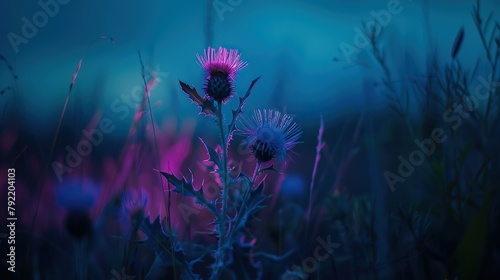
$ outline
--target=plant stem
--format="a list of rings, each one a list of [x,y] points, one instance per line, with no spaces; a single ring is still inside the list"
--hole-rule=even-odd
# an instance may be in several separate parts
[[[259,162],[261,161],[257,162],[253,175],[251,181],[252,185],[251,185],[250,189],[253,188],[254,184],[255,184],[255,180],[256,180],[259,173],[260,168],[261,166],[261,162]]]
[[[222,153],[222,165],[221,170],[223,194],[222,195],[222,207],[221,211],[219,229],[220,229],[219,236],[219,241],[214,268],[212,272],[211,279],[218,279],[220,275],[221,271],[220,269],[225,266],[225,255],[226,243],[227,223],[226,219],[227,215],[227,195],[228,191],[227,168],[227,140],[224,131],[222,108],[222,102],[219,101],[217,108],[217,116],[220,133]]]
[[[246,208],[246,202],[253,187],[256,179],[259,173],[261,167],[261,163],[257,162],[251,181],[251,185],[245,190],[242,200],[242,202],[235,217],[234,223],[232,227],[230,229],[228,235],[229,238],[227,239],[230,243],[232,239],[233,240],[234,235],[238,229],[236,228],[239,224]]]
[[[219,127],[221,136],[222,160],[222,177],[223,175],[222,181],[223,185],[222,206],[222,210],[221,217],[223,222],[224,236],[225,237],[226,222],[227,210],[227,194],[228,190],[227,167],[227,141],[226,136],[224,132],[223,124],[222,103],[218,102]],[[221,239],[224,240],[224,238]]]

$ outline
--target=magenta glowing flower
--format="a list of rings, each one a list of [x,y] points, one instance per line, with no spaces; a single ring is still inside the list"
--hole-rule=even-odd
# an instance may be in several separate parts
[[[240,134],[246,137],[244,141],[247,148],[251,149],[255,158],[260,162],[266,162],[271,161],[274,157],[279,163],[285,160],[287,151],[291,149],[297,144],[302,132],[297,123],[290,116],[271,109],[265,110],[256,110],[253,115],[253,121],[242,121],[242,128],[238,130]]]
[[[232,83],[235,78],[236,72],[247,66],[248,63],[240,60],[240,55],[237,50],[230,50],[220,47],[217,51],[209,46],[204,52],[204,56],[197,55],[199,63],[206,71],[206,83],[204,87],[205,93],[208,97],[216,101],[225,103],[234,93],[234,87]]]

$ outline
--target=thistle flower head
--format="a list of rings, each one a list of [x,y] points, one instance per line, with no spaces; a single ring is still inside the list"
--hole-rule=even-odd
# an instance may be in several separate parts
[[[291,149],[297,144],[302,132],[299,127],[290,116],[271,109],[255,110],[251,121],[241,121],[242,127],[238,132],[247,138],[244,141],[245,145],[252,150],[254,157],[260,162],[268,162],[274,158],[281,163],[285,160],[287,151]]]
[[[204,87],[205,93],[209,98],[219,102],[225,102],[234,94],[234,87],[232,83],[235,78],[236,72],[247,66],[247,63],[240,60],[240,55],[237,50],[230,50],[220,47],[217,51],[209,46],[204,52],[204,56],[197,55],[199,63],[206,71],[206,83]]]
[[[64,226],[70,235],[79,240],[85,237],[91,237],[93,230],[93,222],[90,216],[90,210],[95,203],[98,196],[98,186],[94,182],[86,180],[82,181],[75,181],[66,182],[57,189],[56,196],[59,205],[66,209],[67,211],[64,221]]]
[[[67,231],[74,237],[78,239],[82,239],[83,237],[87,237],[92,235],[93,225],[92,221],[88,212],[81,210],[72,210],[67,213],[64,222]]]
[[[123,193],[123,203],[126,211],[132,214],[136,213],[136,212],[144,210],[147,204],[149,195],[147,191],[144,187],[142,187],[137,190],[130,190]]]

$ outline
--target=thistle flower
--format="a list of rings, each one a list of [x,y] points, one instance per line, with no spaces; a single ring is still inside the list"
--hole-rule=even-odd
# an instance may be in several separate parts
[[[141,187],[137,190],[130,190],[123,193],[122,199],[125,212],[126,216],[130,215],[133,217],[137,215],[142,217],[141,213],[144,214],[144,210],[147,204],[149,195],[147,191],[144,187]]]
[[[57,189],[56,196],[58,204],[67,210],[64,222],[64,226],[70,235],[79,240],[85,237],[91,237],[93,230],[93,222],[90,216],[90,210],[95,203],[98,193],[98,187],[92,181],[84,181],[82,182],[74,180],[66,183],[62,185]]]
[[[286,152],[295,146],[299,137],[301,136],[302,132],[299,127],[290,116],[271,109],[255,110],[253,117],[253,121],[241,121],[243,127],[237,131],[246,138],[244,142],[247,148],[251,149],[255,158],[260,162],[268,162],[274,158],[279,162],[283,162],[286,157]]]
[[[65,218],[64,222],[66,229],[71,235],[77,239],[81,239],[92,235],[93,228],[93,224],[88,212],[78,209],[71,209],[67,214]]]
[[[197,55],[199,63],[206,71],[206,83],[204,87],[206,96],[216,101],[225,103],[234,93],[234,87],[232,83],[234,81],[236,72],[247,66],[247,62],[240,61],[240,55],[237,50],[228,50],[219,46],[218,51],[210,47],[204,51],[204,56]]]

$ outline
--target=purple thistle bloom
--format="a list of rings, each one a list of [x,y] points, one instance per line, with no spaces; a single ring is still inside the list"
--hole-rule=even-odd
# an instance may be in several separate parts
[[[242,129],[238,130],[240,134],[246,137],[244,141],[247,147],[251,149],[256,159],[260,162],[267,162],[275,158],[279,162],[285,161],[286,157],[286,152],[291,149],[297,144],[302,132],[296,122],[288,115],[269,109],[255,110],[251,122],[247,121],[241,121]]]
[[[204,56],[197,55],[199,63],[206,71],[206,82],[204,89],[207,96],[216,101],[225,103],[234,93],[234,87],[232,83],[234,81],[236,72],[247,66],[246,62],[240,60],[240,55],[237,50],[228,50],[219,46],[218,51],[210,47],[204,51]]]
[[[95,203],[98,196],[98,186],[91,181],[83,180],[85,181],[78,181],[70,181],[62,185],[56,192],[56,197],[59,204],[63,207],[67,209],[67,211],[64,222],[66,229],[70,235],[79,240],[85,237],[90,237],[93,232],[93,222],[90,216],[90,210]]]

